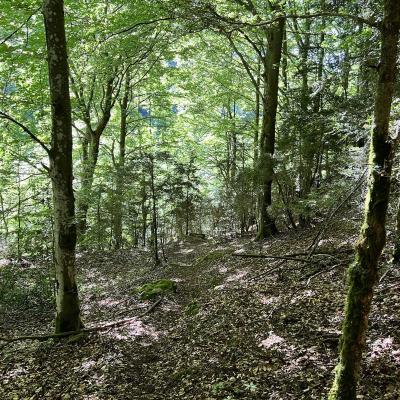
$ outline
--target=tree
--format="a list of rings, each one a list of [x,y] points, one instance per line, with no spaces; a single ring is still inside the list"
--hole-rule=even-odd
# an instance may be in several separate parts
[[[356,399],[356,389],[360,368],[362,353],[365,344],[369,313],[373,294],[373,290],[378,278],[378,261],[384,247],[386,239],[385,223],[389,199],[393,156],[395,148],[389,134],[390,112],[396,77],[396,67],[400,22],[400,3],[396,0],[384,0],[384,16],[381,26],[381,46],[380,63],[378,69],[378,81],[375,98],[374,123],[372,132],[369,162],[369,184],[366,199],[364,221],[356,248],[356,257],[348,272],[348,288],[340,349],[340,359],[336,369],[335,379],[329,395],[329,400],[351,400]]]
[[[49,151],[50,165],[50,175],[52,183],[54,210],[54,242],[56,277],[56,303],[57,307],[56,326],[56,333],[78,330],[82,325],[80,317],[80,308],[76,281],[75,260],[76,232],[74,194],[72,185],[73,177],[72,154],[72,130],[68,59],[64,19],[63,0],[45,0],[43,4],[43,12],[45,27],[51,106],[51,120],[52,124],[51,147]]]

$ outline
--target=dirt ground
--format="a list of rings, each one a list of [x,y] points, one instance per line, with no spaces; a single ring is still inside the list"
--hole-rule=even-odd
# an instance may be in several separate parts
[[[71,339],[15,342],[2,346],[0,358],[0,399],[71,399],[75,400],[120,399],[230,399],[324,399],[330,386],[336,361],[343,309],[346,267],[351,260],[358,229],[357,222],[344,224],[342,220],[341,230],[332,228],[321,241],[316,254],[307,262],[303,253],[316,234],[317,228],[286,233],[260,244],[247,237],[222,241],[194,239],[170,244],[166,249],[168,265],[154,268],[149,252],[134,249],[117,252],[79,254],[78,263],[84,323],[88,327],[132,317],[132,321],[124,326],[90,334],[75,341]],[[371,316],[366,353],[362,370],[359,399],[400,399],[400,269],[389,263],[389,247],[381,262],[382,278],[376,290]],[[52,332],[54,315],[51,304],[45,303],[18,311],[6,309],[0,317],[0,336],[11,336],[33,333]],[[167,294],[153,311],[142,318],[134,318],[148,308],[156,300],[142,301],[135,291],[136,286],[161,278],[168,278],[177,282],[177,293]],[[260,254],[280,257],[290,255],[301,260],[242,257],[243,253]]]

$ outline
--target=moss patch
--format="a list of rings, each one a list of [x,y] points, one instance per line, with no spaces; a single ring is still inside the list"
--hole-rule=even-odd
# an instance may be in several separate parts
[[[174,281],[167,279],[161,279],[156,281],[148,283],[136,288],[135,292],[139,294],[142,299],[153,299],[159,295],[163,295],[169,293],[175,293],[177,290],[177,285]]]

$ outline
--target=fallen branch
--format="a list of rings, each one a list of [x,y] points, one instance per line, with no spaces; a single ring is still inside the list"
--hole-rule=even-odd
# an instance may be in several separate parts
[[[329,268],[324,268],[313,273],[307,276],[306,275],[307,283],[305,284],[309,285],[310,281],[317,276],[327,272],[331,271],[336,268],[341,266],[345,264],[341,263],[340,263],[334,265]]]
[[[330,222],[337,213],[351,198],[356,191],[360,188],[364,181],[364,179],[367,175],[368,168],[365,170],[358,180],[353,188],[349,193],[339,204],[328,216],[323,223],[318,231],[311,244],[307,249],[308,253],[307,259],[311,257],[315,251],[317,247],[321,237],[325,232],[329,226]]]
[[[275,272],[281,268],[285,260],[282,260],[282,261],[278,263],[279,264],[259,274],[252,276],[247,279],[249,281],[251,281],[264,277],[264,276],[269,274]]]
[[[137,318],[141,318],[153,311],[162,300],[164,298],[160,297],[157,301],[152,304],[145,312],[138,316],[121,320],[98,326],[86,328],[78,330],[66,332],[50,334],[32,335],[28,335],[16,337],[0,337],[0,341],[9,343],[18,341],[31,340],[45,341],[46,340],[66,337],[76,335],[83,333],[87,333],[96,332],[113,328],[121,326],[129,323],[136,320]]]
[[[310,260],[308,259],[295,257],[287,256],[277,256],[261,254],[257,254],[239,253],[232,253],[233,256],[247,258],[267,258],[281,260],[293,261],[297,261],[307,263],[317,263],[317,261]]]

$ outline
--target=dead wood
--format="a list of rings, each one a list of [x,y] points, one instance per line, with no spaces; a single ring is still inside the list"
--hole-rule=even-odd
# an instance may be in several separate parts
[[[152,304],[146,311],[139,315],[131,318],[128,318],[106,324],[93,327],[85,328],[79,330],[66,332],[49,334],[33,335],[27,335],[15,337],[0,337],[0,341],[6,342],[8,343],[27,340],[33,340],[44,341],[50,339],[56,339],[76,335],[83,333],[89,333],[96,332],[125,325],[136,320],[137,318],[141,318],[150,313],[159,305],[163,298],[161,296],[157,301]]]

